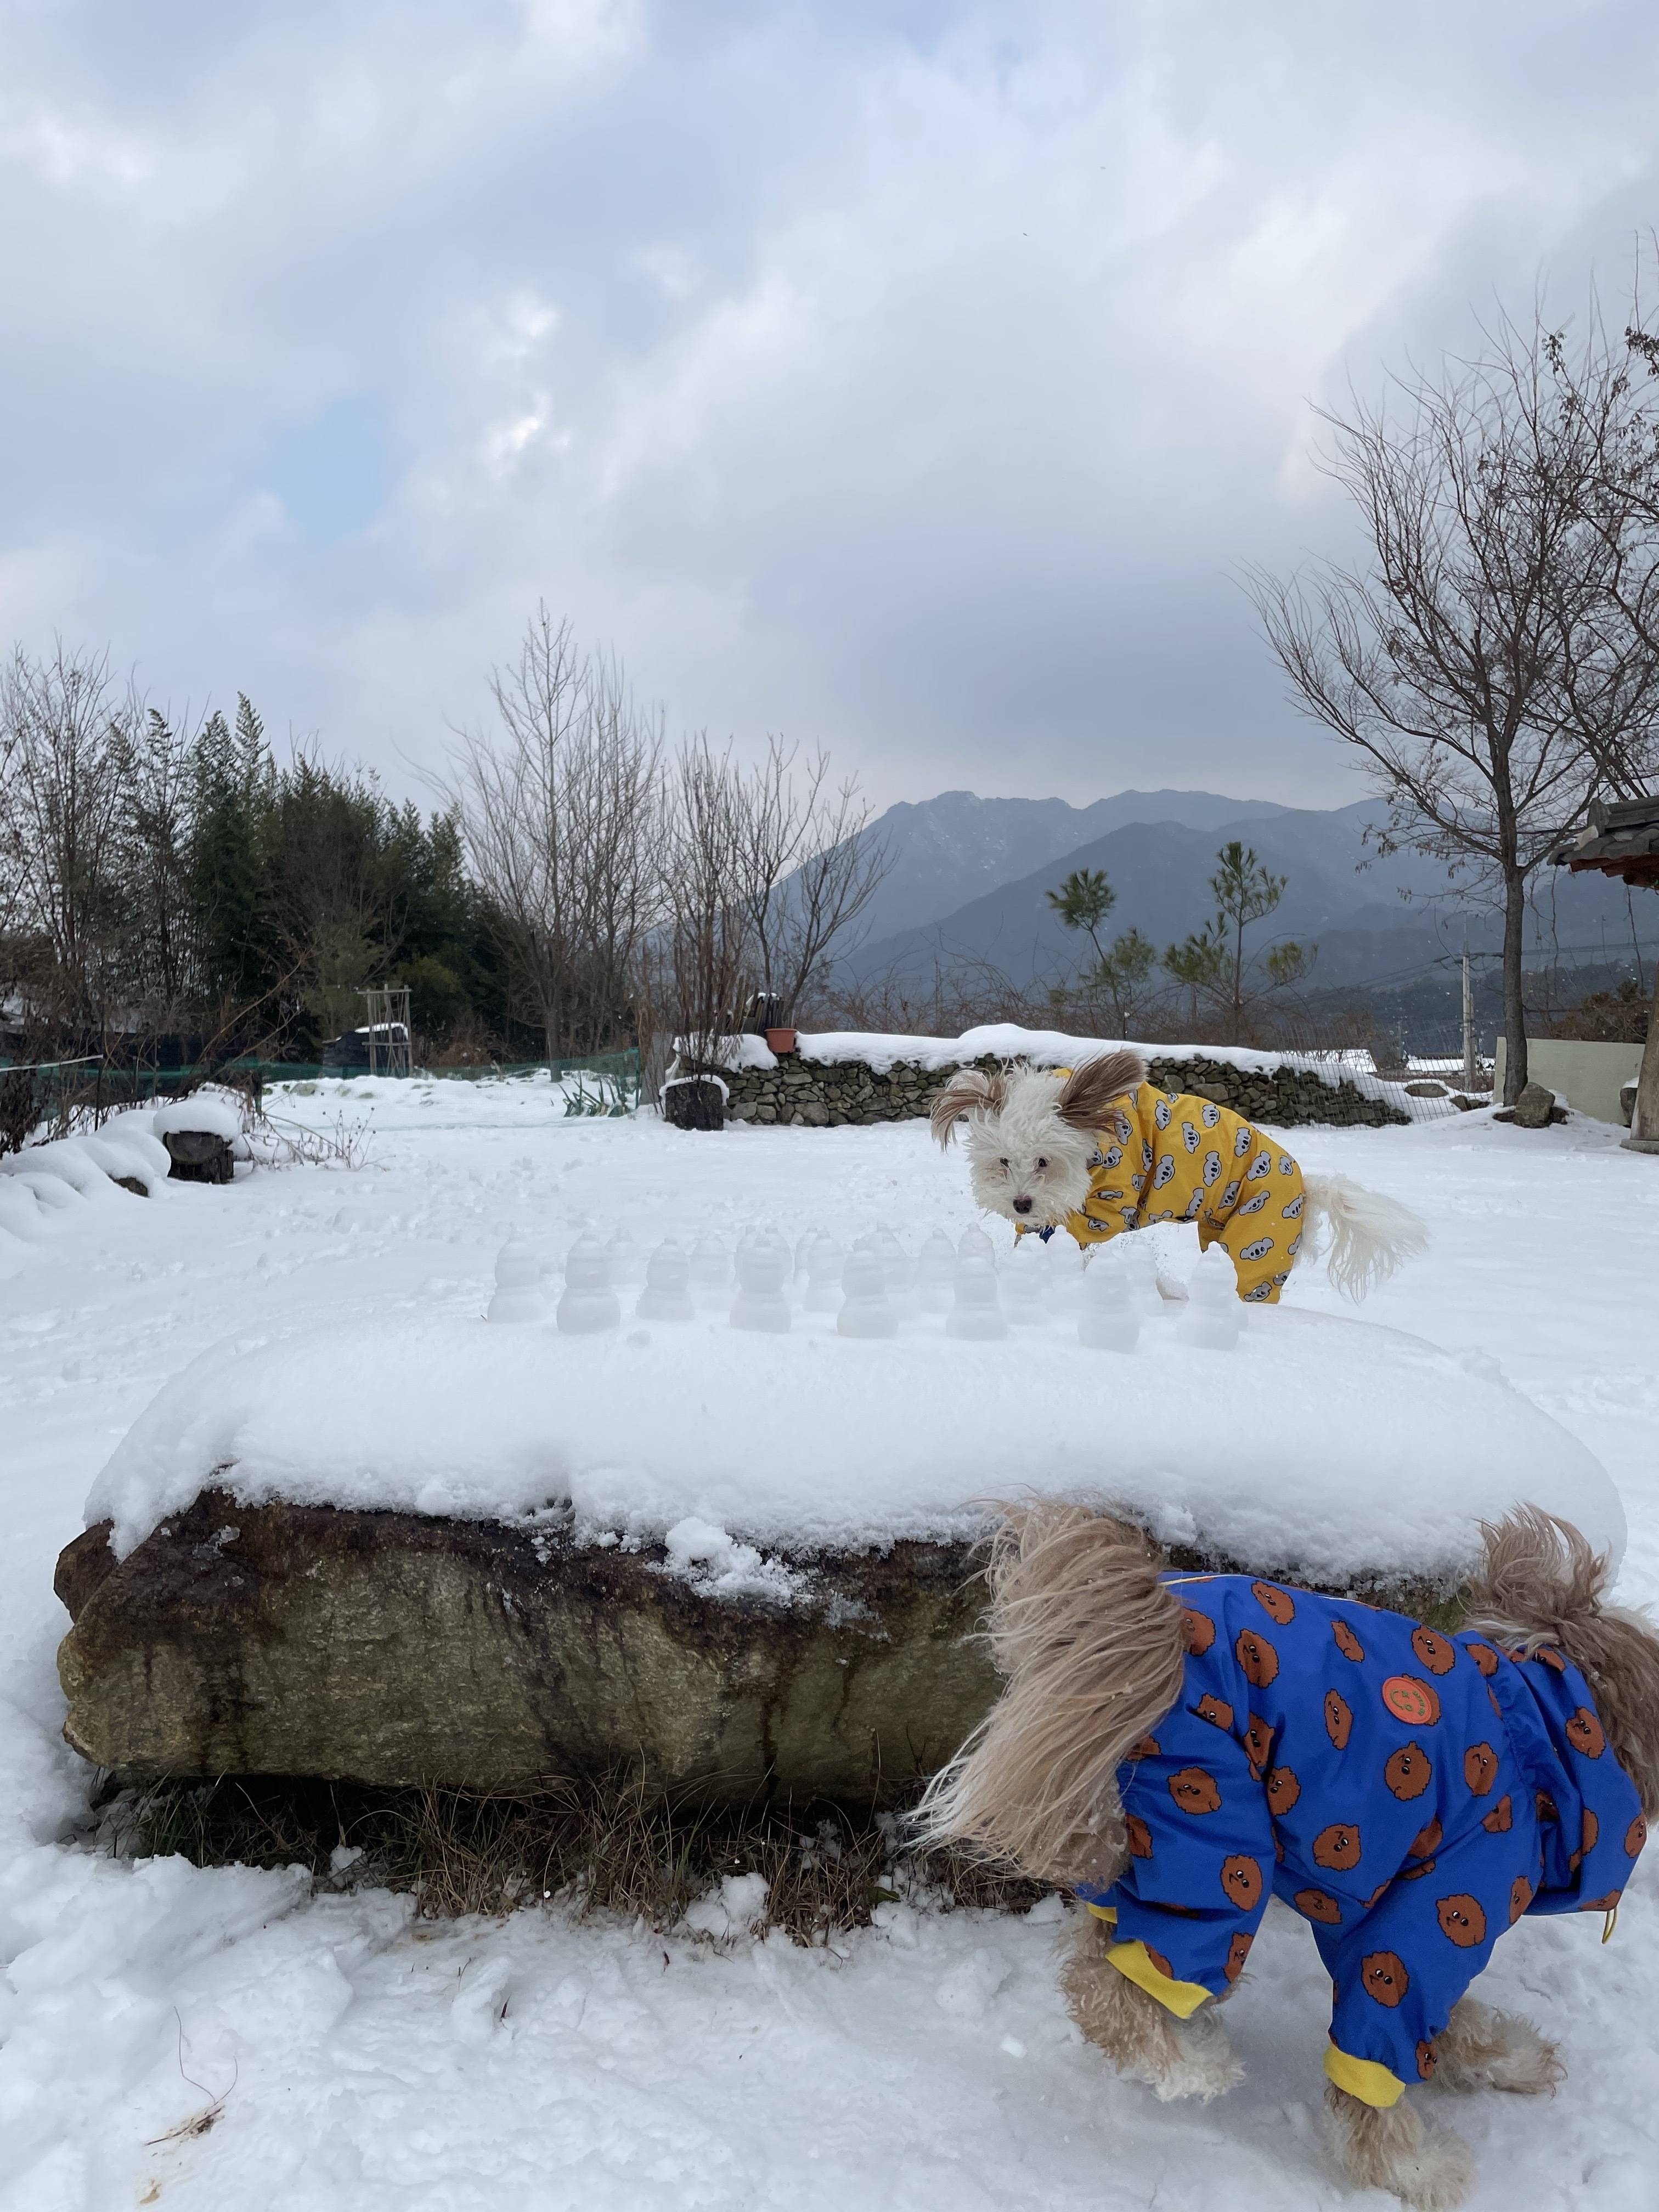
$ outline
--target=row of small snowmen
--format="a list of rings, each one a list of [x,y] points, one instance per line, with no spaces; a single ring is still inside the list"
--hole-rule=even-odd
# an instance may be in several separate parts
[[[939,1316],[951,1337],[981,1341],[1005,1338],[1014,1328],[1074,1322],[1077,1340],[1086,1347],[1127,1353],[1136,1349],[1143,1320],[1166,1311],[1151,1243],[1127,1234],[1085,1255],[1069,1237],[1021,1238],[1000,1267],[990,1237],[971,1227],[956,1242],[936,1228],[913,1255],[890,1229],[860,1235],[847,1249],[826,1232],[810,1231],[793,1249],[781,1235],[763,1229],[746,1236],[732,1255],[716,1237],[704,1237],[690,1249],[666,1241],[645,1257],[623,1231],[607,1246],[589,1231],[578,1237],[567,1258],[563,1288],[550,1315],[562,1334],[596,1334],[621,1327],[623,1291],[635,1292],[634,1314],[639,1322],[690,1322],[702,1311],[726,1308],[730,1324],[738,1329],[779,1334],[793,1327],[792,1291],[805,1313],[834,1315],[837,1334],[854,1339],[892,1338],[908,1314]],[[1242,1316],[1233,1263],[1223,1247],[1214,1244],[1193,1270],[1176,1331],[1182,1341],[1198,1349],[1229,1351],[1238,1342]],[[550,1316],[539,1261],[516,1234],[501,1248],[487,1319],[497,1322],[544,1322]]]

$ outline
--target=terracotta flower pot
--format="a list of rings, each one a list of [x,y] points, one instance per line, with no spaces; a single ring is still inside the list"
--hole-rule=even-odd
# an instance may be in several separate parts
[[[774,1054],[781,1056],[793,1054],[796,1048],[796,1030],[792,1027],[775,1027],[767,1029],[764,1033],[766,1044]]]

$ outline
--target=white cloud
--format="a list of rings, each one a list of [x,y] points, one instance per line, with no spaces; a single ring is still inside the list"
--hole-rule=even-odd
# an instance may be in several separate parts
[[[0,120],[0,277],[28,333],[0,362],[0,457],[12,495],[0,536],[0,620],[9,631],[107,636],[163,686],[254,690],[270,714],[382,758],[434,758],[538,596],[620,647],[676,722],[824,737],[890,797],[955,783],[1081,795],[1158,778],[1340,797],[1342,763],[1290,719],[1229,575],[1248,557],[1283,561],[1344,527],[1327,483],[1308,467],[1308,399],[1376,376],[1379,358],[1464,340],[1468,299],[1528,295],[1540,267],[1573,292],[1597,259],[1616,289],[1653,185],[1646,94],[1659,29],[1637,6],[1322,10],[1292,0],[1273,20],[1221,5],[982,4],[884,7],[401,2],[362,10],[255,5],[169,46],[162,17],[9,9],[13,48]],[[397,481],[378,523],[338,548],[299,545],[248,474],[275,433],[360,393],[382,408]]]

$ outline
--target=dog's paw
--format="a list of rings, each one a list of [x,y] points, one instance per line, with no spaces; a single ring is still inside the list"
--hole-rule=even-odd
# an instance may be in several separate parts
[[[1161,2102],[1196,2096],[1205,2103],[1237,2086],[1244,2079],[1244,2068],[1233,2054],[1224,2025],[1211,2007],[1205,2007],[1198,2014],[1174,2027],[1172,2039],[1176,2054],[1152,2083]]]
[[[1332,2146],[1348,2178],[1360,2187],[1388,2191],[1417,2212],[1451,2212],[1466,2199],[1474,2179],[1474,2158],[1462,2139],[1447,2131],[1426,2130],[1416,2106],[1404,2099],[1388,2107],[1370,2106],[1330,2083],[1325,2098]]]
[[[1414,2212],[1452,2212],[1465,2202],[1476,2179],[1474,2158],[1467,2144],[1453,2132],[1437,2130],[1425,2132],[1419,2146],[1399,2158],[1393,2174],[1381,2185],[1392,2190]]]
[[[1508,2051],[1490,2066],[1487,2085],[1493,2090],[1527,2095],[1551,2094],[1565,2075],[1566,2069],[1555,2044],[1540,2034],[1528,2021],[1507,2015],[1512,2021],[1513,2033]]]
[[[1436,2043],[1436,2085],[1459,2094],[1486,2089],[1519,2094],[1551,2094],[1566,2072],[1556,2047],[1525,2017],[1501,2011],[1468,1996],[1458,2002],[1446,2029]]]

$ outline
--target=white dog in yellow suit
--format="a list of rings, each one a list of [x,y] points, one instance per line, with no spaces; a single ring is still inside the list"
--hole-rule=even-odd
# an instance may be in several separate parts
[[[1337,1176],[1307,1176],[1283,1146],[1231,1110],[1200,1097],[1164,1092],[1149,1082],[1141,1054],[1124,1048],[1089,1061],[1075,1071],[1018,1067],[994,1076],[964,1070],[941,1091],[932,1109],[932,1127],[941,1145],[949,1145],[958,1120],[966,1115],[972,1188],[981,1206],[1012,1220],[1020,1233],[1065,1228],[1084,1246],[1158,1222],[1194,1223],[1201,1249],[1219,1242],[1234,1261],[1240,1298],[1254,1303],[1276,1303],[1311,1229],[1328,1224],[1332,1241],[1328,1273],[1337,1286],[1356,1298],[1426,1243],[1425,1227],[1407,1208]]]

